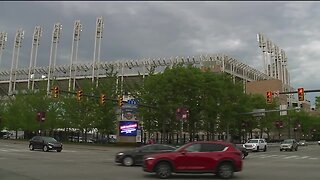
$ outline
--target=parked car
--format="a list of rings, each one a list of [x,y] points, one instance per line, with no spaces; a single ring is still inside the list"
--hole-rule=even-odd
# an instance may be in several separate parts
[[[285,151],[289,150],[292,151],[294,150],[297,151],[298,149],[298,144],[296,140],[294,139],[288,139],[284,140],[282,143],[281,141],[280,147],[280,151],[286,150]]]
[[[143,156],[154,153],[162,153],[174,151],[176,148],[172,146],[163,144],[151,144],[149,145],[141,146],[141,147],[125,151],[118,152],[116,155],[115,160],[116,163],[120,163],[123,165],[128,166],[137,165],[141,165],[143,160]]]
[[[241,151],[242,155],[242,159],[245,159],[246,156],[248,156],[249,152],[244,148],[242,144],[236,144],[235,147],[239,149]]]
[[[34,136],[29,142],[29,149],[31,150],[38,149],[42,149],[43,151],[56,150],[57,152],[61,152],[63,148],[62,147],[62,143],[57,141],[57,140],[51,137],[43,136]]]
[[[308,144],[306,140],[300,140],[298,143],[299,146],[308,146]]]
[[[267,149],[267,143],[265,139],[249,139],[243,146],[246,150],[253,151],[258,151],[263,150],[265,152]]]
[[[320,145],[320,141],[318,141],[318,145]]]
[[[233,177],[234,172],[238,172],[242,170],[243,163],[242,161],[241,152],[232,144],[227,142],[217,141],[198,141],[194,142],[191,142],[179,148],[172,152],[167,153],[157,154],[148,155],[144,157],[143,165],[143,169],[145,172],[156,173],[157,177],[164,179],[170,177],[172,173],[213,173],[225,179]]]

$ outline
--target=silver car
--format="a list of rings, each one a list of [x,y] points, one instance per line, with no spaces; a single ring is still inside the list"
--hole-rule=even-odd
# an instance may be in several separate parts
[[[305,141],[307,140],[300,140],[298,144],[300,146],[307,146],[309,144]]]
[[[280,147],[280,151],[284,151],[282,150],[289,151],[287,150],[293,151],[293,150],[297,151],[298,149],[298,144],[296,140],[294,139],[288,139],[284,140],[282,143],[281,141]]]

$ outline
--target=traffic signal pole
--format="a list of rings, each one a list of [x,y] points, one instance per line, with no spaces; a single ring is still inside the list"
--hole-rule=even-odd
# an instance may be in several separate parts
[[[82,91],[81,95],[82,99],[84,97],[88,97],[100,99],[101,97],[101,95],[86,94],[81,90]],[[156,109],[159,107],[150,105],[138,103],[136,105],[142,107],[144,107]],[[77,92],[62,90],[63,89],[59,89],[59,92],[62,93],[73,94],[77,95],[78,94],[78,90]],[[105,100],[107,100],[111,101],[116,102],[117,106],[119,101],[118,97],[117,99],[115,99],[109,98],[105,97]],[[127,101],[124,101],[122,98],[122,102],[124,103],[131,104]]]
[[[291,94],[298,93],[298,91],[292,91],[288,92],[279,92],[279,94]],[[313,92],[320,92],[320,88],[319,90],[304,90],[304,93]]]

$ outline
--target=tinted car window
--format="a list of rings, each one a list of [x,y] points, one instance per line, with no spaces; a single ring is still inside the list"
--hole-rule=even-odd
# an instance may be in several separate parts
[[[170,146],[164,145],[157,145],[156,148],[158,150],[174,150],[175,148]]]
[[[258,140],[250,140],[246,143],[258,143]]]
[[[221,144],[202,144],[202,146],[201,151],[204,152],[210,152],[223,151],[226,147],[225,145]]]
[[[185,149],[187,152],[200,152],[201,146],[201,144],[193,144],[191,145]]]
[[[154,151],[156,149],[156,145],[146,145],[148,146],[144,146],[140,149],[143,151]]]
[[[34,141],[39,141],[40,139],[40,137],[38,136],[36,136],[31,139]]]

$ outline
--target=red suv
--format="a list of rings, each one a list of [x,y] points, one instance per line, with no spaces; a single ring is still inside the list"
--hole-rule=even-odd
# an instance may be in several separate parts
[[[213,173],[219,176],[224,179],[228,179],[232,177],[234,172],[238,172],[242,170],[242,162],[241,153],[233,144],[225,142],[219,141],[198,141],[189,143],[179,148],[173,152],[167,153],[148,155],[144,157],[143,166],[143,170],[147,172],[155,172],[159,178],[164,179],[170,177],[172,173]]]

